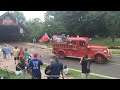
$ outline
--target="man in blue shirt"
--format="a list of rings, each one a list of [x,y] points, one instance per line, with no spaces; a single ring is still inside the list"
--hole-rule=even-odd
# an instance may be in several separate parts
[[[40,65],[43,65],[43,63],[40,59],[36,58],[38,57],[38,53],[36,51],[34,54],[34,59],[31,60],[29,64],[29,68],[32,69],[32,79],[41,79],[41,76]]]
[[[10,55],[11,49],[6,45],[5,44],[4,50],[6,55],[5,56],[5,57],[7,60],[10,59]]]
[[[50,67],[52,79],[59,79],[60,75],[60,72],[62,74],[62,78],[64,78],[63,75],[63,64],[59,62],[59,59],[57,55],[55,58],[55,62],[51,64],[51,67]]]

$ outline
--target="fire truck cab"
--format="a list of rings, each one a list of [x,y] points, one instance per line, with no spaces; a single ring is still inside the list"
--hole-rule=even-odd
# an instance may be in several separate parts
[[[59,55],[59,59],[60,57],[61,59],[67,57],[80,58],[84,57],[84,54],[88,54],[88,55],[91,61],[92,60],[93,60],[98,63],[103,63],[107,61],[111,57],[111,53],[107,46],[101,46],[90,44],[89,43],[91,39],[86,37],[71,37],[67,39],[68,40],[64,42],[60,41],[62,42],[53,42],[52,45],[53,48],[52,53],[56,55]]]

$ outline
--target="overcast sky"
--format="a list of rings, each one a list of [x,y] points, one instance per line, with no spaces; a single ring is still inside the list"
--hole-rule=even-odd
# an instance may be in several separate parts
[[[35,18],[40,18],[43,22],[44,20],[44,14],[48,11],[20,11],[23,12],[23,13],[27,20]],[[6,11],[0,11],[0,15],[4,14]]]

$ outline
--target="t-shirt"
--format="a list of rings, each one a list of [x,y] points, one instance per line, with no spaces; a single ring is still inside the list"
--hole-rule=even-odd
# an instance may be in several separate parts
[[[22,58],[24,58],[24,51],[20,51],[19,53],[19,57]]]
[[[25,58],[28,59],[29,59],[29,55],[27,51],[24,51]]]
[[[43,65],[43,63],[40,59],[34,58],[36,59],[32,59],[29,64],[29,68],[33,69],[32,70],[32,76],[34,77],[35,76],[39,76],[41,73],[40,69],[40,65]]]
[[[6,53],[6,54],[10,54],[11,51],[9,47],[5,47],[4,49]]]
[[[87,59],[88,60],[83,60],[81,64],[82,66],[82,73],[90,73],[90,70],[91,60]]]
[[[58,61],[55,61],[55,62],[51,64],[50,71],[51,69],[51,75],[60,75],[60,73],[63,68],[63,64]]]
[[[64,69],[63,70],[64,74],[68,74],[68,68]]]
[[[19,51],[19,49],[14,49],[13,51],[14,57],[18,57]]]

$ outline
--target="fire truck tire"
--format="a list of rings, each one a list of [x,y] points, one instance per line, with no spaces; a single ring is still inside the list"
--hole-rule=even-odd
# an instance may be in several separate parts
[[[63,51],[59,51],[58,54],[60,59],[64,59],[65,57],[65,53]]]
[[[106,58],[102,55],[101,54],[97,54],[96,56],[95,54],[95,58],[94,61],[99,64],[102,64],[106,62]]]

